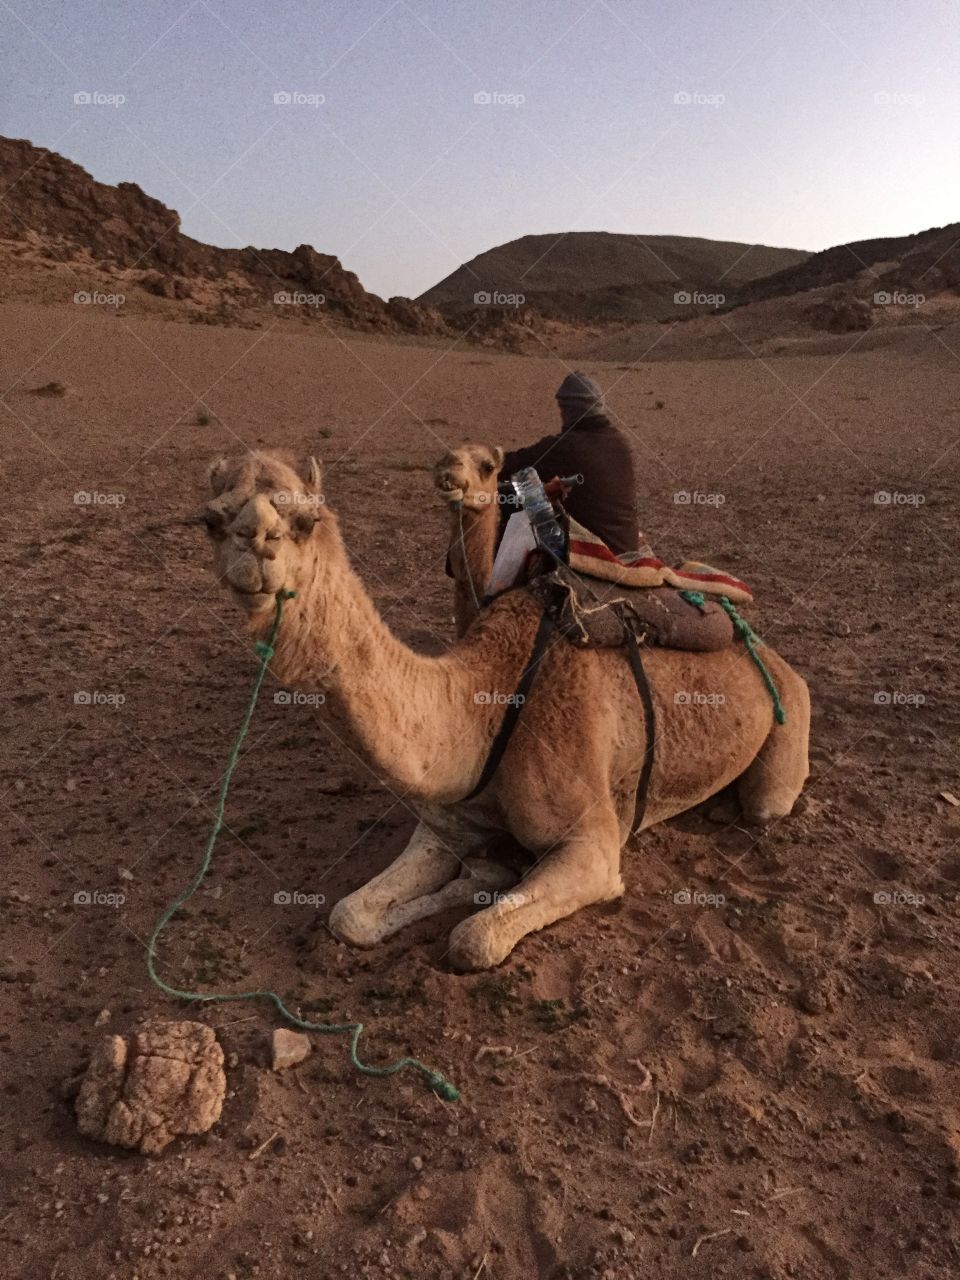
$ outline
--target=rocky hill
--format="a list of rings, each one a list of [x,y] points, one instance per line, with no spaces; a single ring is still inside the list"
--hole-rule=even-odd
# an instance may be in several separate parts
[[[225,249],[201,243],[181,232],[179,214],[129,182],[113,186],[99,182],[78,165],[60,155],[22,140],[0,138],[0,237],[7,256],[24,269],[34,262],[65,263],[89,269],[98,280],[116,278],[129,292],[129,286],[226,318],[249,307],[276,306],[338,320],[356,327],[400,332],[443,333],[447,327],[438,313],[406,299],[384,300],[365,290],[355,274],[345,269],[337,258],[303,244],[291,252],[275,249]]]
[[[733,292],[731,303],[739,305],[825,288],[846,286],[859,297],[864,287],[881,294],[902,290],[914,295],[932,296],[960,285],[960,222],[903,236],[859,241],[833,247],[811,255],[803,262],[747,282]]]
[[[667,318],[698,308],[714,306],[743,283],[801,265],[808,256],[805,251],[677,236],[646,236],[600,232],[572,232],[526,236],[482,253],[421,295],[418,301],[454,319],[478,306],[529,306],[545,316],[576,322],[594,323]]]

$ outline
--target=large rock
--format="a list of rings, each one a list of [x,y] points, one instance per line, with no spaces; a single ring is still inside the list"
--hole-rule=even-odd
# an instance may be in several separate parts
[[[226,1088],[222,1050],[212,1029],[194,1021],[152,1024],[126,1038],[116,1035],[105,1036],[94,1051],[75,1102],[78,1128],[84,1136],[115,1145],[137,1149],[143,1153],[160,1152],[176,1135],[205,1133],[219,1119]]]

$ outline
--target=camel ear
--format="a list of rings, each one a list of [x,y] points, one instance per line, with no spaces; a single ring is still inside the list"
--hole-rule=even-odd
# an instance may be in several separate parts
[[[211,491],[214,496],[222,494],[226,486],[227,459],[222,455],[212,461],[208,469],[208,479]]]
[[[505,455],[503,448],[499,446],[495,446],[492,452],[495,460],[497,471],[501,469]]]
[[[316,457],[311,455],[303,461],[300,470],[301,478],[310,490],[314,492],[319,492],[321,487],[321,467]]]

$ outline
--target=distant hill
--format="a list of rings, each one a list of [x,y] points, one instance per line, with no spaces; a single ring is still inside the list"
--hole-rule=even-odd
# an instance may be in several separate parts
[[[523,304],[547,316],[574,321],[594,322],[662,318],[682,313],[690,304],[675,304],[676,293],[726,295],[746,282],[801,265],[809,255],[805,251],[679,236],[647,236],[602,232],[571,232],[526,236],[482,253],[421,295],[418,301],[452,317],[480,305],[495,305],[500,297],[523,297]]]
[[[960,222],[903,236],[859,241],[833,247],[808,256],[804,261],[760,278],[750,280],[733,292],[732,304],[739,305],[835,286],[848,286],[860,297],[866,289],[885,293],[884,285],[900,287],[912,293],[930,296],[960,285]]]

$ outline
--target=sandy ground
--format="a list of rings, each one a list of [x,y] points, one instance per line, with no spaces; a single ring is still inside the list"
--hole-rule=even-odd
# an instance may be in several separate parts
[[[276,704],[268,686],[243,755],[210,885],[173,924],[161,958],[172,981],[220,988],[273,987],[313,1017],[363,1019],[367,1057],[380,1062],[409,1050],[442,1070],[464,1090],[460,1104],[443,1104],[412,1078],[367,1080],[351,1070],[342,1040],[322,1038],[304,1065],[280,1076],[265,1068],[272,1013],[264,1006],[205,1007],[229,1058],[229,1093],[222,1120],[205,1139],[180,1140],[158,1159],[125,1154],[79,1139],[63,1089],[101,1033],[181,1011],[147,983],[143,945],[158,914],[197,867],[227,752],[256,666],[241,620],[213,582],[201,530],[181,521],[200,507],[205,462],[218,450],[261,441],[318,453],[356,565],[390,625],[412,645],[436,651],[452,637],[449,582],[441,575],[445,525],[423,467],[465,436],[510,445],[550,429],[559,362],[383,342],[296,328],[226,329],[12,302],[0,309],[2,637],[0,796],[4,827],[0,1252],[4,1275],[52,1280],[328,1276],[473,1280],[716,1280],[817,1280],[952,1277],[960,1268],[957,973],[960,810],[938,797],[959,790],[956,581],[960,331],[950,327],[906,347],[790,359],[664,362],[628,370],[591,365],[636,441],[645,529],[665,558],[706,554],[756,586],[755,624],[809,679],[814,696],[813,773],[800,813],[762,833],[691,813],[634,841],[625,858],[626,898],[528,938],[496,973],[457,977],[442,959],[452,918],[425,922],[370,953],[341,947],[323,924],[331,904],[385,865],[406,842],[413,815],[325,730],[314,707]],[[274,904],[275,893],[323,894],[323,908]],[[720,907],[676,901],[682,889],[724,896]],[[65,395],[30,393],[57,380]]]

